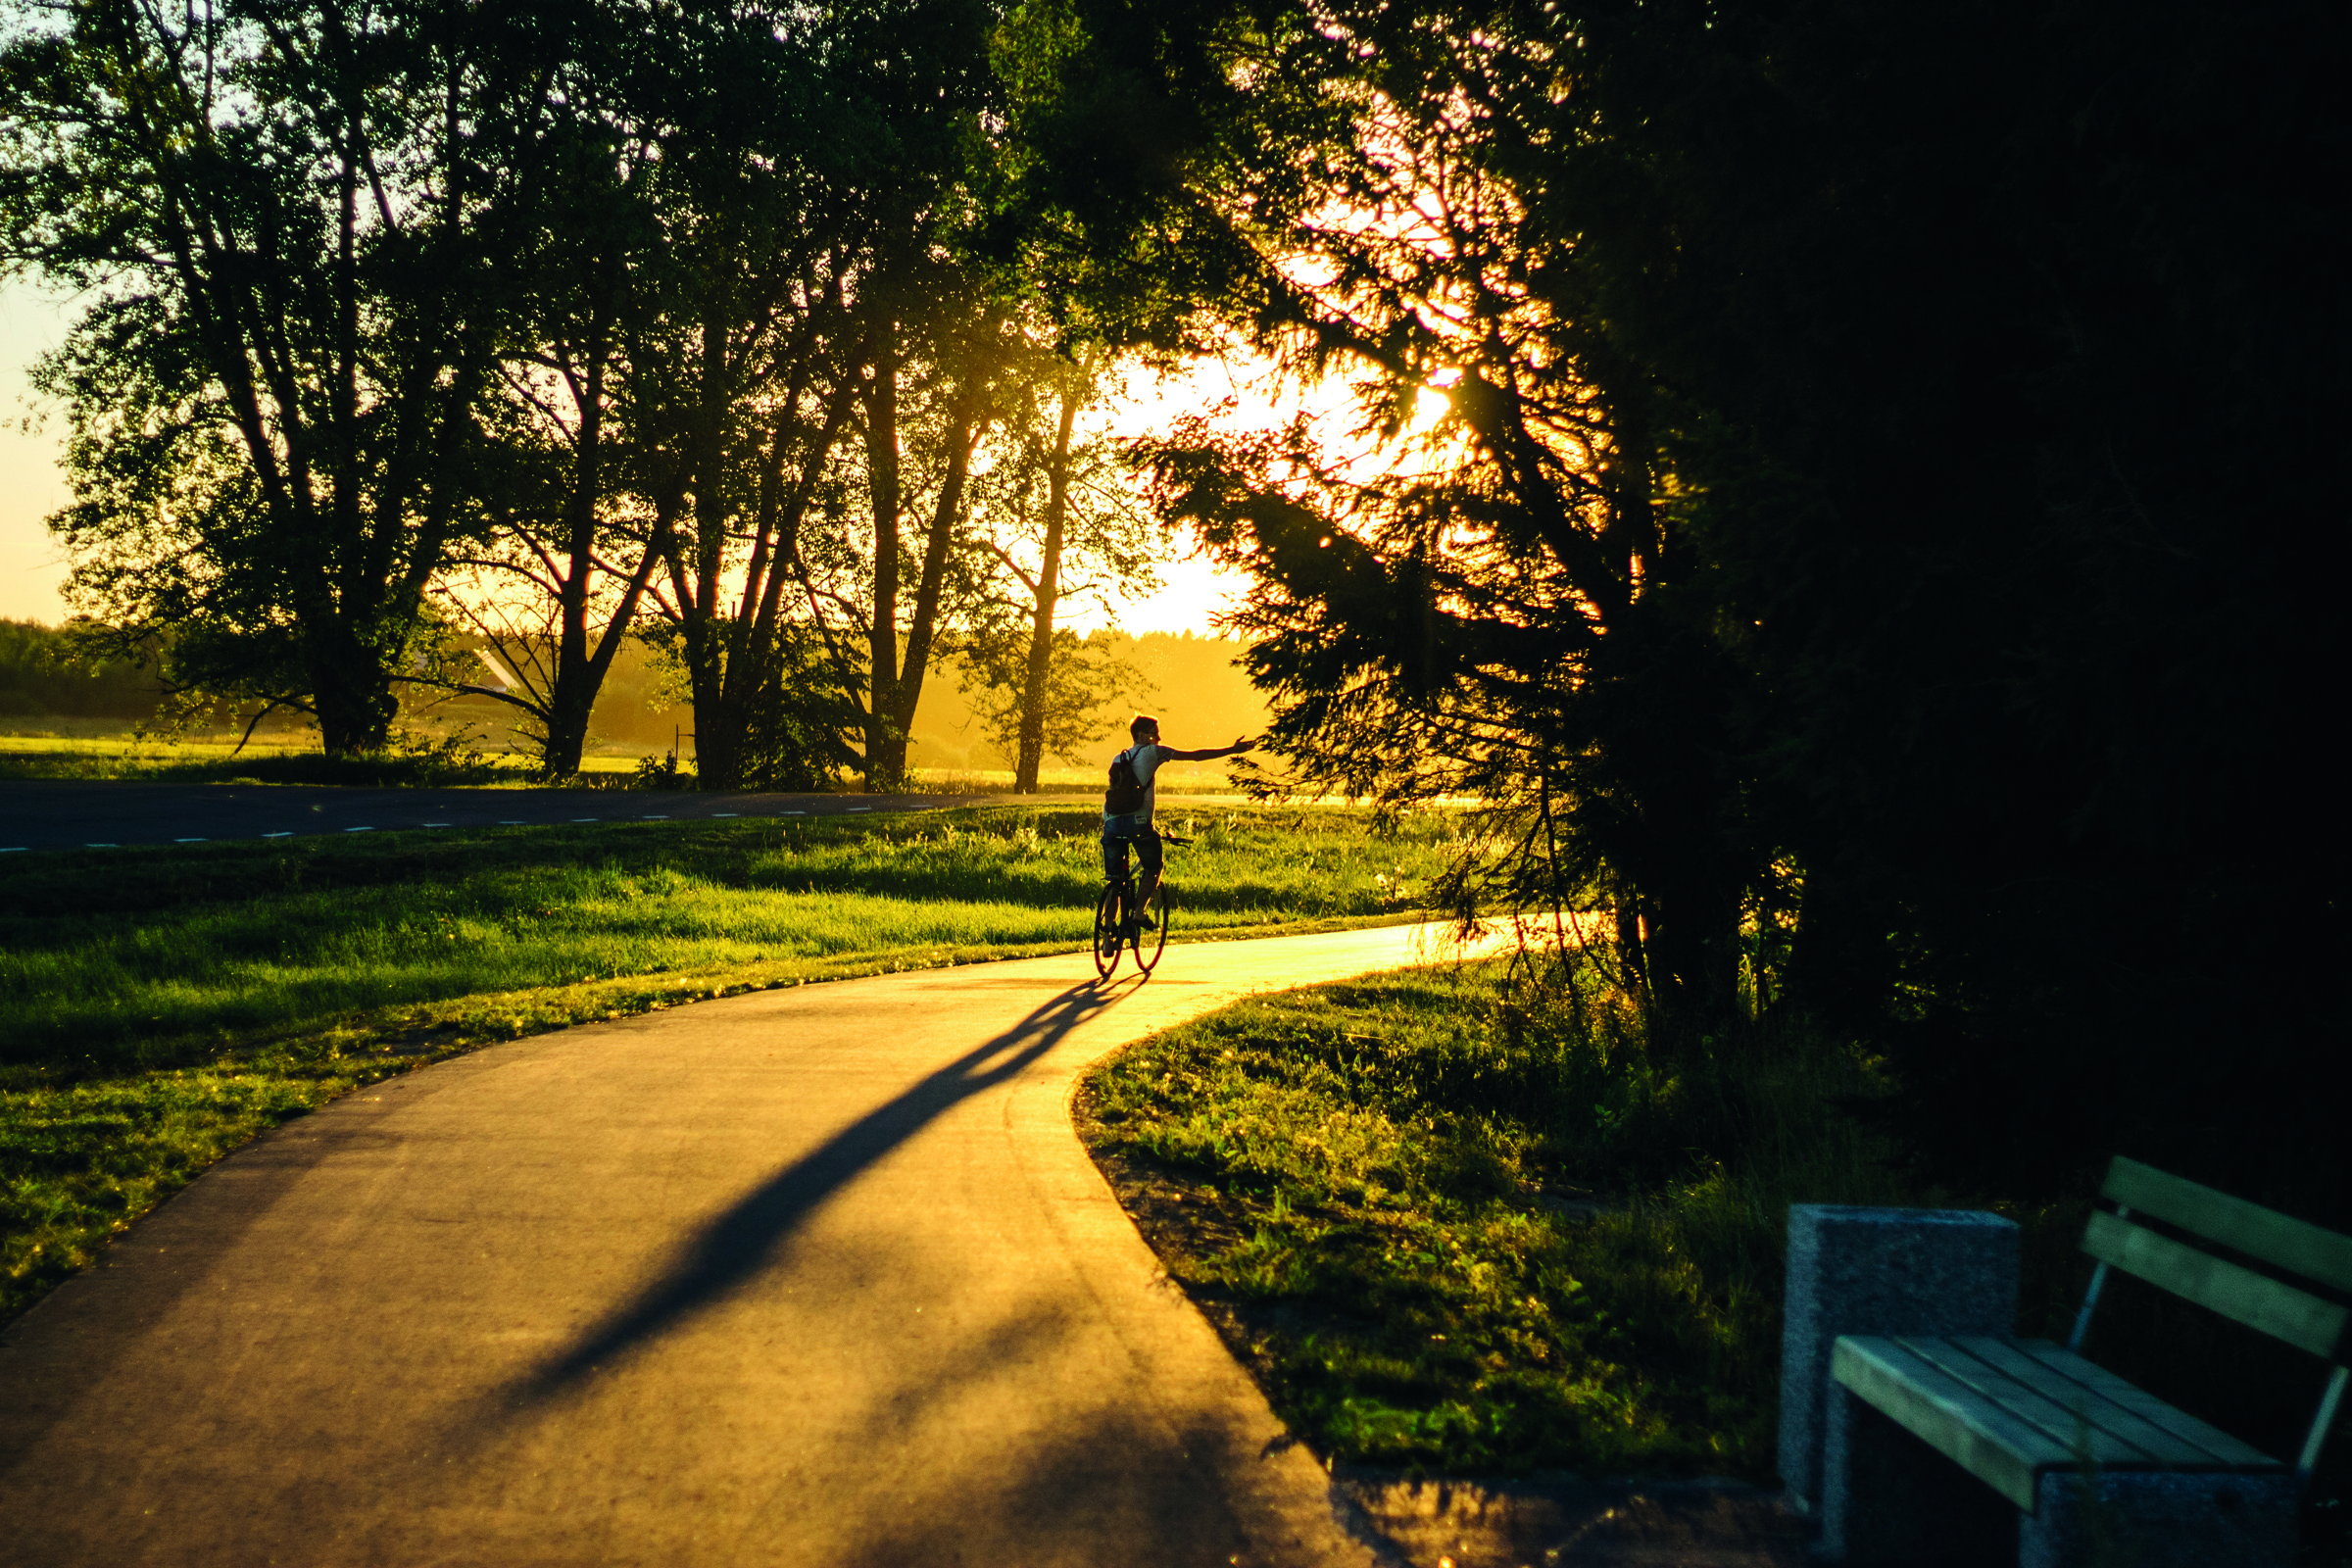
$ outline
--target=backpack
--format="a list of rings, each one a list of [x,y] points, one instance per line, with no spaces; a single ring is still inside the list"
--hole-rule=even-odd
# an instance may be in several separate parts
[[[1116,816],[1132,814],[1142,809],[1146,796],[1145,787],[1135,774],[1132,749],[1118,755],[1109,765],[1108,784],[1104,797],[1104,810],[1106,814]]]

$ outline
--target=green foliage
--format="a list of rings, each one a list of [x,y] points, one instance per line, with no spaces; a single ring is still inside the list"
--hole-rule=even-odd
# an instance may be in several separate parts
[[[47,715],[95,716],[145,719],[155,715],[161,696],[151,664],[124,658],[93,657],[77,646],[72,634],[36,622],[0,619],[0,713],[32,717]]]
[[[1048,667],[1037,714],[1042,753],[1083,766],[1103,738],[1103,710],[1147,706],[1152,689],[1133,664],[1124,661],[1108,639],[1083,638],[1065,626],[1053,632]],[[1010,762],[1018,758],[1031,652],[1029,637],[1015,634],[986,642],[968,652],[963,662],[972,679],[965,683],[994,750]]]
[[[1322,1452],[1338,1459],[1486,1475],[1543,1468],[1772,1473],[1786,1206],[1789,1200],[1873,1201],[1900,1196],[1875,1139],[1834,1105],[1882,1089],[1867,1060],[1817,1036],[1794,1034],[1703,1052],[1689,1071],[1668,1074],[1637,1042],[1638,1013],[1589,977],[1575,1001],[1523,988],[1494,964],[1316,988],[1240,1005],[1127,1050],[1087,1080],[1084,1132],[1131,1204],[1151,1213],[1155,1182],[1177,1187],[1185,1223],[1146,1224],[1173,1272],[1198,1295],[1225,1307],[1281,1414]]]
[[[690,788],[694,771],[691,759],[682,763],[674,750],[658,758],[649,756],[640,760],[634,771],[634,783],[641,788],[670,791]]]
[[[761,662],[762,683],[744,696],[742,740],[737,772],[740,788],[811,792],[833,788],[841,771],[859,761],[850,743],[860,727],[860,710],[823,638],[809,625],[790,622],[777,626],[770,635],[771,648]]]

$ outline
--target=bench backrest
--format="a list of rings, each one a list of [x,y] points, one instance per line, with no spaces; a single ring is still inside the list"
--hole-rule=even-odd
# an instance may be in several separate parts
[[[2069,1346],[2079,1348],[2110,1266],[2336,1364],[2296,1470],[2307,1479],[2346,1387],[2346,1327],[2352,1324],[2352,1307],[2304,1287],[2311,1284],[2334,1296],[2352,1298],[2352,1239],[2120,1156],[2114,1158],[2100,1196],[2118,1206],[2115,1213],[2093,1211],[2081,1246],[2099,1262]],[[2302,1283],[2276,1278],[2141,1223],[2150,1218],[2204,1244],[2227,1250]]]
[[[2082,1247],[2094,1258],[2328,1360],[2339,1360],[2352,1308],[2137,1223],[2147,1218],[2334,1293],[2352,1297],[2352,1239],[2122,1157],[2115,1158],[2101,1194],[2121,1211],[2092,1213]]]

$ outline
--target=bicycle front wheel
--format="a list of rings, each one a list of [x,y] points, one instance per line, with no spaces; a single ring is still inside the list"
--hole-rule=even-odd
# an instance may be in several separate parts
[[[1138,928],[1133,939],[1137,965],[1147,975],[1152,972],[1159,958],[1167,938],[1169,922],[1169,892],[1164,878],[1155,885],[1148,906],[1152,925],[1148,929]]]
[[[1094,921],[1092,951],[1099,977],[1107,981],[1117,965],[1125,937],[1123,926],[1121,890],[1116,884],[1106,885],[1098,904]]]

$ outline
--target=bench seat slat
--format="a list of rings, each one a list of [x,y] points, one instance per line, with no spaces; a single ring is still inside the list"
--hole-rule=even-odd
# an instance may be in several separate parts
[[[2113,1160],[2101,1195],[2113,1201],[2340,1292],[2352,1295],[2352,1239],[2127,1158],[2119,1156]]]
[[[1834,1380],[2029,1512],[2035,1507],[2035,1478],[2041,1470],[2072,1464],[2073,1452],[2040,1429],[1993,1403],[1891,1338],[1847,1336],[1835,1341],[1831,1371]]]
[[[2088,1388],[2063,1380],[2029,1358],[2017,1357],[2033,1375],[2022,1376],[1996,1359],[1997,1351],[1983,1352],[1957,1340],[1902,1337],[1898,1343],[2020,1419],[2030,1422],[2075,1456],[2086,1446],[2091,1458],[2102,1467],[2129,1469],[2209,1468],[2215,1461],[2213,1455],[2112,1403]]]
[[[2046,1342],[1985,1337],[1957,1337],[1944,1342],[1984,1363],[1994,1374],[2031,1389],[2060,1408],[2062,1425],[2040,1424],[2071,1445],[2078,1417],[2131,1444],[2147,1455],[2147,1466],[2172,1470],[2271,1469],[2275,1462],[2228,1435],[2167,1405],[2108,1373],[2096,1381],[2070,1376],[2059,1368],[2071,1362],[2097,1374],[2091,1364]],[[2057,1358],[2054,1365],[2026,1352],[2031,1345]],[[2153,1404],[2172,1420],[2152,1420],[2145,1407]]]
[[[2169,1404],[2111,1372],[2049,1342],[2040,1340],[2015,1340],[2007,1342],[2018,1351],[2049,1368],[2053,1373],[2083,1385],[2116,1404],[2204,1448],[2227,1467],[2256,1472],[2284,1470],[2287,1466],[2239,1440]]]
[[[2205,1253],[2118,1216],[2096,1211],[2090,1215],[2082,1246],[2091,1256],[2208,1308],[2315,1354],[2332,1359],[2343,1337],[2348,1309],[2219,1257]]]

